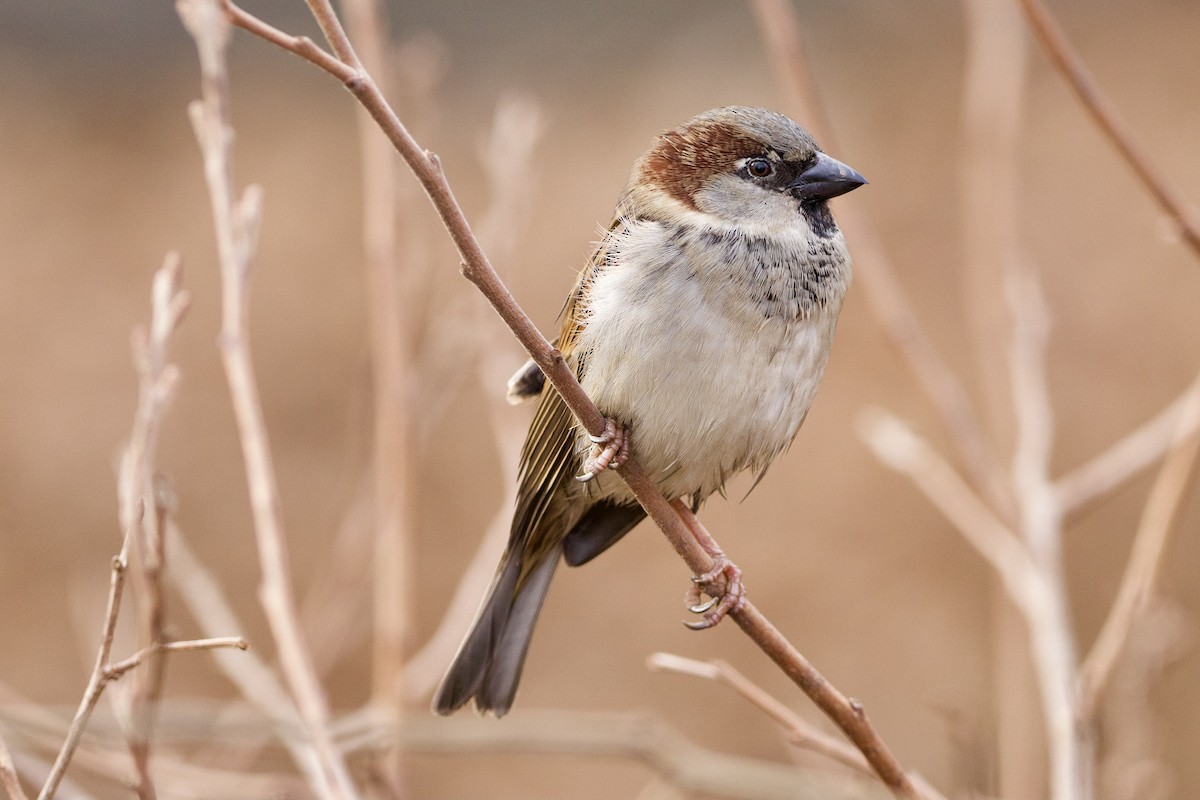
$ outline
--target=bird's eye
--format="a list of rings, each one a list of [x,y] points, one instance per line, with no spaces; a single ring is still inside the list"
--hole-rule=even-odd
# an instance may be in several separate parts
[[[746,162],[746,169],[751,176],[758,178],[763,178],[771,175],[774,170],[773,166],[770,161],[764,158],[752,158]]]

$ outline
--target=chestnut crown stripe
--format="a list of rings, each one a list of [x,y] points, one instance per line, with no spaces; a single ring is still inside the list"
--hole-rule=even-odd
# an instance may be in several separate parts
[[[764,154],[768,148],[764,143],[725,123],[710,123],[662,134],[643,160],[641,171],[647,184],[662,186],[674,199],[695,210],[693,196],[712,176],[730,170],[737,160],[751,156]]]
[[[702,114],[683,127],[660,135],[651,149],[643,157],[635,173],[635,182],[660,186],[673,198],[689,208],[695,209],[694,196],[714,175],[732,171],[737,160],[774,152],[786,162],[807,163],[821,150],[809,134],[785,116],[760,109],[728,107]]]

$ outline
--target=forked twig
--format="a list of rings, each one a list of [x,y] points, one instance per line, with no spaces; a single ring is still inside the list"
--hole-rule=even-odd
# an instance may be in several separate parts
[[[168,362],[168,343],[190,305],[190,294],[181,288],[181,261],[177,254],[170,253],[153,280],[150,326],[136,329],[133,338],[134,361],[138,375],[138,402],[131,435],[121,461],[118,497],[123,526],[136,517],[127,554],[131,592],[135,602],[139,640],[146,652],[146,668],[135,675],[128,703],[129,723],[127,741],[137,774],[137,791],[142,800],[154,800],[155,792],[149,766],[152,728],[163,686],[165,654],[159,646],[166,641],[163,578],[166,557],[163,536],[163,519],[171,502],[169,486],[156,470],[155,457],[162,418],[178,379],[178,368]],[[138,506],[153,512],[136,514]]]
[[[214,638],[168,642],[147,647],[120,661],[107,665],[104,671],[105,679],[111,681],[119,678],[129,671],[149,660],[152,655],[172,652],[213,650],[223,648],[230,648],[244,651],[250,649],[250,643],[242,637],[219,637]]]
[[[437,157],[417,144],[358,61],[328,0],[308,0],[311,9],[339,58],[335,58],[303,38],[289,36],[247,14],[228,0],[221,0],[229,21],[314,63],[342,81],[384,131],[429,196],[461,256],[463,273],[485,296],[540,367],[586,430],[598,436],[604,429],[605,418],[585,394],[563,357],[541,334],[503,285],[476,239],[449,186]],[[886,785],[898,796],[911,799],[921,797],[896,759],[869,722],[860,704],[853,702],[831,686],[751,603],[747,602],[730,616],[843,731],[863,752]],[[661,493],[633,458],[617,471],[694,574],[704,574],[714,565]]]
[[[154,276],[150,326],[136,329],[133,338],[134,361],[139,375],[139,395],[131,436],[122,458],[119,495],[122,526],[125,531],[121,552],[114,557],[100,644],[88,683],[65,739],[39,795],[39,800],[54,798],[100,696],[108,684],[138,666],[147,666],[133,692],[128,744],[137,775],[137,791],[143,798],[156,796],[149,770],[150,721],[156,710],[161,689],[162,662],[168,652],[233,646],[243,648],[249,646],[240,637],[169,643],[165,641],[162,596],[163,536],[168,502],[161,481],[156,480],[154,462],[160,425],[178,379],[178,370],[166,360],[169,342],[190,304],[190,295],[180,288],[180,259],[172,252]],[[139,583],[140,598],[144,604],[139,622],[146,645],[130,658],[110,664],[111,652],[126,583],[132,570]],[[148,519],[147,506],[153,505],[153,519]]]
[[[134,357],[139,376],[139,398],[131,437],[123,455],[120,492],[122,525],[125,532],[120,554],[114,558],[100,644],[89,680],[65,739],[39,795],[39,800],[51,799],[57,791],[104,688],[114,678],[107,670],[131,557],[136,554],[139,580],[144,584],[143,594],[150,613],[146,633],[152,644],[157,644],[161,635],[161,588],[157,580],[162,551],[155,532],[157,519],[146,525],[146,501],[153,496],[152,466],[158,428],[178,377],[176,368],[166,362],[167,343],[189,305],[189,296],[178,287],[180,265],[178,255],[169,254],[155,276],[151,320],[148,330],[137,329],[134,336]],[[138,794],[151,798],[154,793],[148,770],[148,719],[157,701],[157,677],[151,674],[135,694],[130,748],[139,773]],[[157,666],[160,658],[151,658]]]

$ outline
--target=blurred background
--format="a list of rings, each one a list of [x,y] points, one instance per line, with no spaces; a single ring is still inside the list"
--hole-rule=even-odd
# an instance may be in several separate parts
[[[256,598],[259,571],[238,441],[216,343],[221,302],[207,193],[185,106],[199,94],[195,50],[168,3],[23,1],[0,4],[0,677],[7,703],[31,702],[69,715],[93,661],[112,555],[120,548],[115,467],[137,402],[129,331],[148,320],[150,280],[168,250],[180,251],[193,306],[173,344],[182,379],[164,427],[158,463],[175,487],[180,530],[229,595],[257,653],[270,660],[273,647]],[[751,598],[837,686],[860,700],[901,760],[951,797],[1041,791],[1040,724],[1021,634],[991,571],[910,483],[879,465],[854,428],[864,408],[884,405],[948,452],[944,430],[871,313],[860,286],[850,292],[820,396],[796,442],[749,498],[742,478],[701,515],[746,574]],[[546,333],[638,156],[657,133],[715,105],[762,105],[790,111],[747,6],[721,2],[423,2],[388,3],[394,37],[404,50],[389,72],[400,113],[420,143],[437,152],[469,218],[486,215],[492,195],[481,153],[499,106],[519,93],[526,118],[536,114],[541,134],[520,180],[530,205],[511,211],[512,246],[495,258],[519,301]],[[234,36],[231,71],[238,182],[264,186],[265,212],[251,295],[252,343],[280,486],[295,586],[316,648],[335,712],[358,709],[372,696],[370,533],[361,510],[371,485],[373,396],[363,247],[361,168],[353,98],[313,67],[241,32]],[[1032,42],[1024,42],[1023,79],[1011,248],[1040,271],[1050,312],[1049,382],[1055,410],[1054,475],[1083,463],[1172,401],[1196,375],[1199,267]],[[1003,384],[1007,310],[977,232],[981,184],[964,120],[968,11],[961,3],[796,2],[816,79],[836,133],[836,155],[871,179],[853,200],[872,219],[929,338],[965,384],[1006,464],[1011,454],[1011,403]],[[718,685],[645,669],[653,651],[727,660],[819,727],[832,728],[731,624],[699,635],[682,628],[687,572],[656,530],[646,524],[587,569],[559,571],[537,633],[511,721],[541,709],[647,712],[715,751],[827,770],[829,763],[790,748],[764,714]],[[402,174],[401,254],[429,277],[405,283],[414,361],[411,463],[415,554],[413,652],[430,637],[507,489],[504,478],[518,453],[497,451],[495,425],[522,431],[532,410],[503,407],[472,378],[481,359],[499,382],[524,359],[505,342],[480,355],[456,327],[494,324],[408,176]],[[1055,3],[1067,30],[1143,146],[1188,198],[1200,198],[1199,5],[1188,0],[1148,0],[1132,17],[1126,2]],[[1099,786],[1104,797],[1200,797],[1200,656],[1191,645],[1200,604],[1200,503],[1187,497],[1161,579],[1167,631],[1102,741],[1125,759]],[[412,797],[680,797],[635,760],[515,752],[413,754],[403,772]],[[1142,474],[1070,522],[1063,552],[1078,649],[1087,652],[1114,598],[1153,473]],[[206,654],[171,658],[164,707],[236,696]],[[317,35],[301,3],[246,4],[285,31]],[[70,773],[99,797],[127,796],[119,783],[78,765]],[[168,596],[168,620],[177,638],[201,635],[179,599]],[[288,772],[287,759],[267,751],[257,763]],[[47,755],[4,727],[9,744]],[[229,759],[219,748],[196,757],[206,764]],[[410,704],[424,718],[427,697]]]

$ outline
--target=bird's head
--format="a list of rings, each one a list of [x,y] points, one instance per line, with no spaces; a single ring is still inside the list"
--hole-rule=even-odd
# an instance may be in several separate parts
[[[807,131],[786,116],[765,109],[744,107],[723,107],[706,112],[661,135],[636,164],[623,203],[623,214],[663,219],[684,219],[698,213],[725,224],[768,230],[795,225],[797,218],[828,217],[824,202],[867,183],[866,179],[852,168],[823,153]]]

